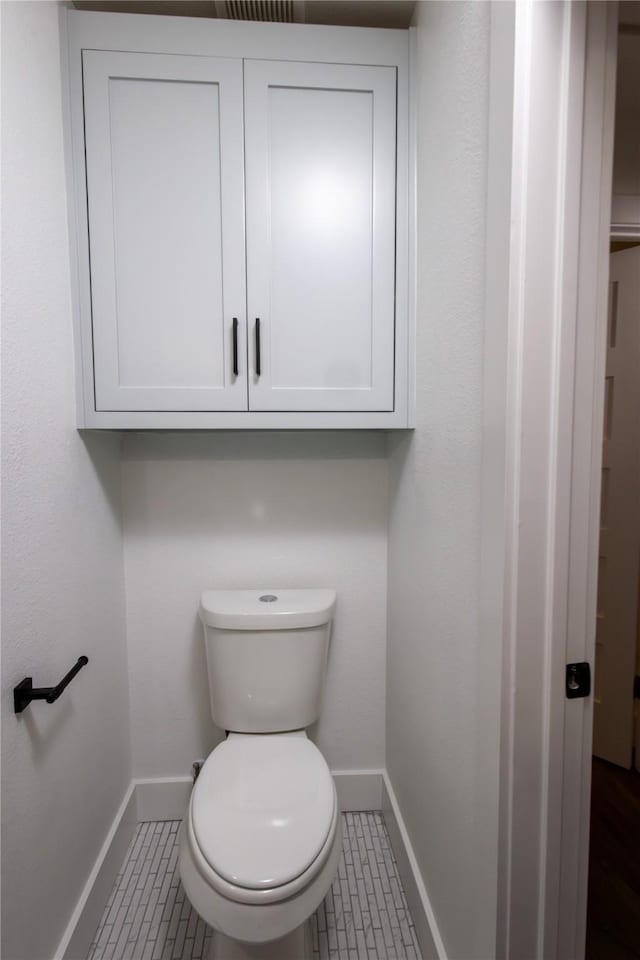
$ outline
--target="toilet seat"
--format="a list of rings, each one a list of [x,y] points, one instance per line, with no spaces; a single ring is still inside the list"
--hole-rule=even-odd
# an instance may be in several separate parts
[[[327,839],[334,815],[335,795],[332,778],[320,751],[305,736],[282,734],[278,735],[232,735],[216,748],[203,766],[193,791],[192,819],[194,836],[203,857],[216,874],[233,885],[253,890],[269,889],[282,886],[300,876],[315,860]]]
[[[205,922],[228,937],[257,944],[281,938],[306,921],[322,902],[334,878],[342,848],[341,819],[337,810],[327,842],[313,864],[298,878],[282,887],[263,890],[251,890],[235,887],[215,875],[197,851],[190,826],[191,807],[181,828],[180,843],[180,875],[188,898]]]
[[[337,801],[332,777],[324,759],[313,743],[300,733],[272,735],[232,735],[215,749],[204,765],[193,789],[187,821],[187,837],[193,858],[204,880],[224,896],[243,903],[268,903],[283,899],[303,888],[323,866],[335,837],[338,815]]]

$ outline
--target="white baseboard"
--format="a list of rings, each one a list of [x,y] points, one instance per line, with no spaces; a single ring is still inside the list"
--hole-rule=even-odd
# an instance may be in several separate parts
[[[447,960],[445,948],[438,928],[433,909],[426,890],[403,818],[394,792],[386,771],[383,773],[382,794],[382,810],[400,875],[424,960]]]
[[[124,860],[127,849],[134,834],[137,823],[136,798],[135,784],[131,783],[124,797],[81,894],[58,948],[55,953],[54,960],[85,960],[112,888]]]
[[[184,819],[187,810],[192,784],[190,776],[180,778],[144,779],[135,781],[137,805],[138,822]],[[348,770],[333,772],[340,809],[346,811],[379,810],[382,808],[382,792],[383,772],[379,770]]]
[[[132,781],[109,831],[53,960],[82,960],[86,957],[101,916],[138,822],[184,819],[193,782],[190,777],[146,779]],[[342,770],[333,772],[341,811],[381,810],[388,801],[391,790],[390,786],[385,790],[386,776],[382,770]],[[400,849],[402,842],[395,839],[389,828],[398,864],[402,863]],[[425,957],[446,958],[444,953],[429,953],[425,952]],[[409,898],[409,881],[402,875]],[[394,823],[402,821],[397,813]],[[393,820],[389,814],[387,820],[388,826]],[[410,899],[412,913],[416,909]]]
[[[382,807],[383,770],[334,770],[332,773],[336,787],[339,807],[342,812],[357,811],[380,811]]]
[[[192,785],[192,777],[175,777],[159,779],[141,779],[134,781],[136,788],[138,822],[172,820],[181,820],[186,816]]]

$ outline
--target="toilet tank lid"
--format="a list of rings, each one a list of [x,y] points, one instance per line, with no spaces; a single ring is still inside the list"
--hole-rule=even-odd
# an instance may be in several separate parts
[[[292,629],[317,626],[329,622],[332,618],[337,595],[333,589],[290,589],[266,588],[260,589],[206,590],[201,595],[200,616],[204,624],[214,627],[241,630],[271,630]]]

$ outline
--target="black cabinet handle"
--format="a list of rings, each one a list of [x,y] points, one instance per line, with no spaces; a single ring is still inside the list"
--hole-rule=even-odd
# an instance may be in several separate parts
[[[233,321],[233,373],[236,377],[239,373],[238,362],[238,318],[234,316]]]
[[[261,352],[260,329],[260,318],[256,318],[255,327],[255,370],[258,377],[261,375]]]

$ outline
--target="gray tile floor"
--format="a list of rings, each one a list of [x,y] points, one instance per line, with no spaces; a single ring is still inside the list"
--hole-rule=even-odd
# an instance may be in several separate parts
[[[337,875],[330,891],[313,918],[314,957],[318,960],[420,960],[421,956],[381,813],[343,813],[344,842]],[[179,821],[165,821],[139,825],[107,905],[87,960],[208,960],[211,932],[189,903],[180,882],[177,865]]]

